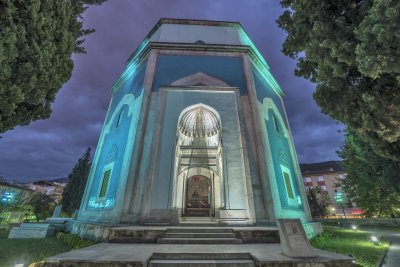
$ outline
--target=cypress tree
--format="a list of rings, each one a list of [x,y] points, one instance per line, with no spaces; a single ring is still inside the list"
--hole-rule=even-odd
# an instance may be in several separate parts
[[[398,178],[400,171],[400,163],[396,161],[377,155],[373,150],[370,145],[364,142],[357,136],[355,132],[349,130],[346,135],[345,144],[339,154],[344,159],[342,163],[347,173],[346,179],[343,180],[343,185],[348,197],[360,207],[364,209],[367,217],[375,216],[384,217],[398,217],[400,214],[398,210],[400,206],[400,185],[398,182]]]
[[[0,133],[11,129],[18,125],[26,125],[35,120],[48,118],[51,113],[51,106],[56,94],[63,84],[70,79],[73,67],[73,62],[71,58],[72,53],[85,53],[83,45],[84,37],[94,31],[92,29],[83,29],[81,15],[89,5],[100,5],[105,0],[76,0],[72,1],[58,0],[26,0],[22,1],[8,0],[0,0]]]
[[[337,0],[280,0],[285,10],[278,20],[278,25],[288,33],[283,45],[283,53],[297,61],[296,75],[309,79],[317,84],[314,98],[323,112],[331,117],[344,123],[364,142],[368,143],[373,151],[380,156],[400,162],[400,26],[400,1],[394,0],[353,0],[349,1]]]
[[[367,210],[368,215],[388,216],[393,214],[393,204],[398,205],[399,179],[400,147],[400,0],[353,0],[349,1],[337,0],[281,0],[281,5],[286,9],[277,21],[278,25],[288,33],[282,48],[283,53],[297,61],[296,75],[308,79],[317,84],[314,98],[325,114],[347,125],[348,133],[340,155],[344,160],[345,171],[348,175],[345,181],[345,189],[355,203]]]
[[[68,175],[68,183],[63,191],[61,203],[62,205],[62,210],[68,214],[73,214],[75,210],[80,208],[80,206],[84,192],[90,170],[91,164],[91,149],[87,147],[87,149],[83,156],[79,159],[77,163],[73,168],[72,172]]]

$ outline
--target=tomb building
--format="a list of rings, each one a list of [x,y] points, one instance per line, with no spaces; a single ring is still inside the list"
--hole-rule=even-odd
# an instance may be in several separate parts
[[[161,19],[145,38],[127,61],[125,70],[111,89],[112,96],[92,165],[77,221],[86,223],[147,225],[152,224],[179,225],[189,221],[206,221],[220,225],[276,225],[277,218],[299,218],[307,231],[315,231],[312,221],[291,133],[282,99],[284,94],[271,73],[268,65],[239,23],[231,22],[167,19]]]

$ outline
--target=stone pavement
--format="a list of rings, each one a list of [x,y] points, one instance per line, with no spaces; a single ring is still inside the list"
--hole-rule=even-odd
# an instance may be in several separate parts
[[[379,237],[386,237],[391,243],[388,253],[387,253],[385,262],[380,266],[383,267],[399,267],[400,265],[400,232],[396,232],[382,228],[369,228],[365,229],[359,229],[362,231],[369,232],[378,236]]]
[[[394,233],[390,235],[386,235],[386,236],[391,242],[391,247],[390,245],[389,251],[387,255],[387,259],[385,263],[381,266],[384,267],[396,267],[400,266],[400,233]]]
[[[204,260],[214,261],[214,265],[206,265],[209,266],[219,266],[213,255],[219,259],[230,260],[240,260],[237,255],[248,255],[252,260],[255,265],[242,265],[246,266],[264,266],[331,266],[352,266],[351,261],[352,259],[346,256],[320,250],[316,250],[317,254],[317,258],[300,259],[288,257],[282,254],[280,244],[218,244],[216,245],[210,244],[128,244],[104,243],[100,243],[92,246],[77,250],[68,252],[47,258],[48,266],[78,266],[89,262],[93,265],[83,265],[87,266],[162,266],[155,264],[159,258],[151,258],[155,255],[167,255],[169,258],[171,254],[176,257],[167,259],[188,260],[190,255],[203,255]],[[167,266],[176,266],[181,264],[175,263],[175,265],[164,265]],[[230,265],[233,266],[243,266],[241,265]]]

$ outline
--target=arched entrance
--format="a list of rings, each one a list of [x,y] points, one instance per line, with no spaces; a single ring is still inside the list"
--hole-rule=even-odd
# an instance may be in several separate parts
[[[175,177],[173,186],[174,208],[178,209],[181,217],[217,217],[219,209],[223,207],[224,203],[223,199],[222,176],[222,157],[221,124],[218,112],[206,105],[202,104],[197,104],[184,109],[181,113],[178,121],[177,130],[177,138],[175,156]]]

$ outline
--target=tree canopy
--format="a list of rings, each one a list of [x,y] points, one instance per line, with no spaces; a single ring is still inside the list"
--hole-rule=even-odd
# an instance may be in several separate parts
[[[347,177],[343,180],[344,188],[349,197],[355,202],[366,211],[366,215],[370,216],[374,215],[382,217],[391,216],[400,216],[398,209],[400,206],[400,185],[398,182],[398,178],[400,171],[400,164],[396,161],[377,155],[372,149],[370,145],[362,141],[351,131],[347,131],[345,144],[339,154],[344,159],[343,164],[347,173]]]
[[[45,194],[39,193],[35,193],[30,199],[28,203],[29,207],[30,205],[32,209],[32,211],[36,217],[36,219],[38,222],[47,218],[51,217],[51,213],[53,208],[54,208],[55,204],[52,198],[49,196]]]
[[[311,214],[313,218],[317,218],[324,217],[330,214],[330,212],[329,208],[331,204],[331,202],[329,196],[324,194],[321,194],[321,188],[317,187],[315,188],[308,188],[306,192],[308,201],[310,208]]]
[[[68,177],[68,183],[63,191],[62,198],[61,202],[63,211],[69,214],[73,214],[75,210],[80,208],[81,201],[83,196],[90,170],[91,164],[91,151],[88,147],[85,153],[78,161],[71,172]]]
[[[35,120],[48,118],[51,113],[51,106],[56,94],[63,84],[70,79],[73,67],[73,62],[71,58],[72,53],[85,53],[83,37],[94,31],[90,29],[83,29],[82,14],[88,6],[100,4],[106,0],[81,0],[71,1],[49,0],[28,0],[24,1],[0,0],[0,129],[0,133],[12,129],[18,125],[25,125]]]
[[[283,53],[298,61],[295,74],[309,79],[317,84],[314,98],[323,111],[331,117],[344,123],[379,155],[386,158],[400,161],[400,8],[400,1],[391,0],[282,0],[281,3],[285,10],[278,20],[278,25],[288,33],[283,46]]]

